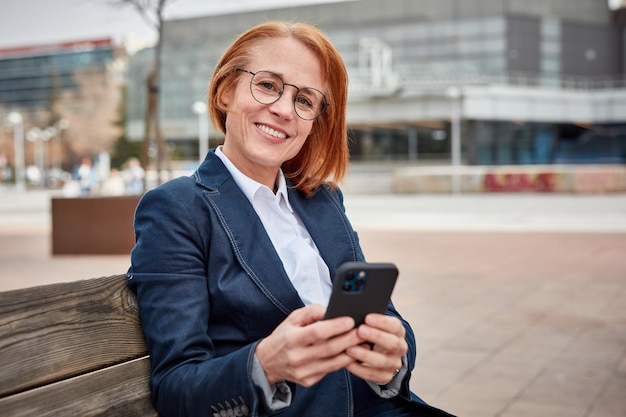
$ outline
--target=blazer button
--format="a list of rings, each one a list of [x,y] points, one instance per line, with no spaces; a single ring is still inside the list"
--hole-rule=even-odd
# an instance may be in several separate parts
[[[250,412],[248,407],[244,404],[243,403],[240,407],[240,413],[235,415],[239,416],[237,417],[243,417],[248,416]]]

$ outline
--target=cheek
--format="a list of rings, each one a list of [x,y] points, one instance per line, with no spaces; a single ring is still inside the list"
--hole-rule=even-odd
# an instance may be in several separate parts
[[[303,131],[304,140],[305,142],[310,140],[313,136],[313,126],[312,124],[303,130]]]
[[[311,133],[310,129],[308,130],[304,129],[306,130],[301,131],[301,135],[298,135],[298,140],[293,142],[295,148],[297,148],[298,152],[303,148],[311,145],[312,144],[308,143],[311,139]]]

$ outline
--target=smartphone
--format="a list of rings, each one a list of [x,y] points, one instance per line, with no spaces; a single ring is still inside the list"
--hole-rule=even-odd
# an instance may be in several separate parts
[[[354,319],[357,327],[363,323],[366,315],[373,312],[378,313],[385,313],[398,275],[398,268],[392,263],[347,262],[341,265],[337,271],[325,317],[327,319],[342,316],[350,316]]]

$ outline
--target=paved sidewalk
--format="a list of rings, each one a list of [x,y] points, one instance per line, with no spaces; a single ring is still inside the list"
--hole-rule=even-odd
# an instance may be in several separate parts
[[[390,260],[397,263],[401,273],[394,297],[396,305],[412,324],[418,341],[418,360],[411,387],[428,401],[466,417],[626,417],[626,234],[435,232],[415,232],[368,231],[360,234],[364,248],[373,260]]]
[[[359,233],[363,247],[370,261],[395,261],[401,272],[393,301],[413,326],[418,342],[418,360],[411,387],[425,399],[462,417],[626,417],[626,238],[626,197],[571,198],[518,196],[448,198],[443,196],[405,197],[380,198],[347,195],[346,204]],[[50,230],[45,207],[46,196],[30,195],[26,200],[9,202],[0,194],[0,290],[121,273],[128,267],[128,256],[50,256]]]

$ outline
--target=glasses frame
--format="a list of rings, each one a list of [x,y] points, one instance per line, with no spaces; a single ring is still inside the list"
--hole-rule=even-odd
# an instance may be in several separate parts
[[[268,105],[276,103],[283,95],[285,86],[290,86],[296,89],[296,95],[294,95],[293,104],[294,111],[297,116],[303,120],[312,121],[320,117],[326,110],[330,106],[324,93],[317,89],[312,87],[306,87],[300,88],[293,84],[285,83],[283,79],[279,75],[267,70],[261,70],[254,72],[240,68],[236,68],[236,71],[244,72],[252,75],[250,82],[250,93],[254,100],[263,105]],[[268,103],[265,103],[257,99],[252,90],[254,77],[261,72],[265,72],[277,77],[281,81],[283,85],[276,98],[272,101]],[[323,98],[320,109],[316,116],[312,118],[306,118],[301,116],[298,111],[296,105],[296,99],[300,91],[306,89],[313,90],[319,93]]]

